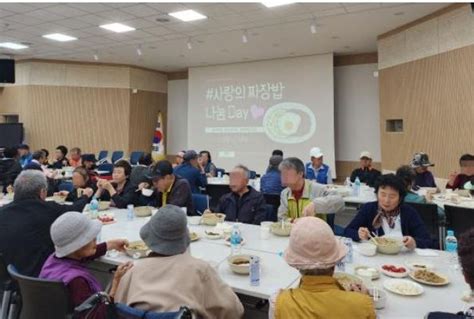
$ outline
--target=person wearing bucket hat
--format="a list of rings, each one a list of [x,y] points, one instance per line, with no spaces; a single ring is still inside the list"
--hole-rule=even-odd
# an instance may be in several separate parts
[[[174,168],[174,174],[182,177],[188,181],[191,188],[192,193],[200,194],[201,192],[200,188],[206,187],[207,183],[207,179],[205,171],[203,167],[201,167],[198,161],[199,155],[193,150],[187,150],[183,156],[183,163],[179,165]]]
[[[363,151],[360,155],[360,167],[353,171],[350,177],[351,182],[355,182],[356,178],[359,177],[359,179],[362,183],[366,183],[369,187],[374,187],[376,179],[381,175],[381,172],[376,169],[372,167],[372,157],[371,153],[367,151]]]
[[[231,288],[221,280],[215,269],[206,261],[192,257],[188,248],[190,239],[186,216],[178,206],[168,205],[159,209],[143,227],[140,231],[140,236],[152,252],[147,257],[136,261],[134,267],[121,279],[115,298],[117,302],[129,305],[140,305],[141,309],[154,312],[176,311],[181,306],[186,305],[196,313],[198,318],[224,318],[228,319],[241,318],[243,314],[243,306]]]
[[[129,241],[121,239],[111,240],[104,243],[96,244],[96,239],[101,230],[102,225],[99,221],[90,219],[81,213],[77,212],[67,212],[59,217],[51,226],[50,232],[55,248],[55,252],[49,256],[44,264],[40,273],[39,278],[51,280],[62,281],[67,287],[72,306],[75,307],[82,303],[93,294],[103,290],[100,284],[87,268],[87,262],[105,255],[106,251],[114,249],[122,252]],[[132,263],[127,263],[119,266],[115,272],[109,294],[113,298],[121,278],[132,266]],[[87,314],[87,318],[92,318],[96,319],[105,318],[106,310],[104,304],[95,308],[91,312]]]
[[[311,161],[305,164],[305,169],[306,167],[305,174],[306,179],[310,180],[314,180],[321,184],[332,184],[332,177],[330,167],[326,164],[323,163],[323,158],[324,154],[322,153],[321,149],[317,147],[313,147],[310,151],[310,157]]]
[[[410,165],[414,168],[416,173],[415,184],[415,188],[424,187],[431,187],[435,188],[437,187],[432,173],[427,169],[435,165],[430,162],[429,158],[427,154],[422,152],[418,152],[420,153],[415,153]]]
[[[269,318],[287,319],[300,318],[376,318],[373,304],[369,296],[361,292],[366,289],[354,286],[350,288],[355,291],[345,291],[333,276],[335,265],[345,257],[347,249],[343,243],[335,237],[330,227],[322,220],[316,217],[303,217],[294,224],[291,230],[289,244],[284,254],[284,258],[288,265],[299,270],[302,276],[298,288],[283,290],[271,297]]]

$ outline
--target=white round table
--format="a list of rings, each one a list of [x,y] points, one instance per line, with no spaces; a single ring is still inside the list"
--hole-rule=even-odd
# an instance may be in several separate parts
[[[230,253],[230,249],[223,239],[217,240],[205,239],[204,231],[213,227],[200,225],[189,225],[190,230],[199,234],[201,238],[190,245],[190,251],[193,256],[208,261],[215,266],[222,279],[238,293],[266,299],[281,288],[296,287],[299,283],[300,274],[296,270],[288,266],[280,255],[286,248],[288,244],[288,237],[279,237],[271,234],[269,239],[260,239],[260,226],[245,224],[240,224],[240,229],[245,243],[242,248],[242,253],[257,255],[261,258],[261,284],[257,287],[251,286],[248,276],[237,275],[231,272],[226,260]],[[459,269],[455,269],[450,261],[447,253],[433,250],[421,250],[420,253],[433,252],[438,255],[434,257],[420,256],[417,251],[403,252],[398,255],[386,255],[378,254],[373,257],[364,257],[358,253],[358,244],[354,242],[354,262],[346,265],[346,272],[353,273],[353,268],[357,265],[366,265],[378,268],[385,263],[403,265],[409,262],[426,261],[435,265],[435,270],[448,276],[451,281],[449,285],[441,287],[423,286],[424,292],[421,296],[415,297],[400,296],[386,291],[388,297],[386,307],[377,311],[378,317],[394,319],[407,318],[423,318],[429,311],[443,311],[456,312],[466,308],[467,304],[461,300],[462,293],[469,289]],[[103,241],[115,238],[126,238],[131,241],[139,240],[139,230],[150,218],[136,218],[131,221],[126,220],[126,210],[120,209],[113,209],[117,222],[103,227],[100,237]],[[132,259],[121,252],[117,257],[104,256],[99,260],[103,263],[115,265]],[[372,282],[374,286],[383,289],[383,281],[389,278],[381,274],[381,278]]]

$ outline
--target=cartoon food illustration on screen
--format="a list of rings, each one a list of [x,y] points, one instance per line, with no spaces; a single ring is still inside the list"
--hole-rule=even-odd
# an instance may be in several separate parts
[[[309,139],[315,133],[316,127],[316,120],[314,115],[308,107],[299,103],[285,102],[272,106],[267,110],[263,119],[263,125],[266,135],[273,141],[281,143],[290,144],[300,143]]]

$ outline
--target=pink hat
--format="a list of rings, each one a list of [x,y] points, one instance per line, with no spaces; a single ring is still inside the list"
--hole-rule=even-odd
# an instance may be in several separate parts
[[[347,249],[344,244],[335,237],[332,230],[326,222],[319,218],[315,217],[304,217],[297,220],[292,228],[288,248],[285,250],[284,257],[287,263],[291,266],[298,269],[325,269],[333,267],[346,255]]]

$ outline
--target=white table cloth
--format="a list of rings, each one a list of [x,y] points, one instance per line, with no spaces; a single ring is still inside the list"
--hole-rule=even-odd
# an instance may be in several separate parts
[[[294,269],[288,266],[279,254],[284,251],[288,244],[288,237],[279,237],[271,234],[269,239],[261,239],[259,226],[245,224],[241,224],[240,227],[245,243],[242,248],[242,253],[257,255],[261,258],[261,282],[259,287],[250,286],[249,277],[233,274],[227,264],[226,259],[230,253],[230,249],[223,240],[213,240],[204,238],[204,230],[213,227],[198,225],[189,225],[190,230],[198,233],[202,238],[190,244],[190,250],[192,255],[210,262],[217,270],[223,280],[239,293],[261,298],[267,298],[279,289],[298,286],[300,274]],[[386,291],[388,297],[386,307],[376,312],[380,318],[387,319],[414,318],[422,318],[428,311],[447,311],[454,312],[465,309],[468,305],[461,300],[463,292],[468,291],[468,286],[464,281],[460,269],[455,269],[454,264],[446,252],[436,251],[438,257],[426,257],[420,256],[415,252],[403,252],[397,256],[379,254],[373,257],[364,257],[358,253],[358,244],[354,242],[354,262],[346,265],[346,272],[352,273],[355,265],[366,265],[378,268],[382,265],[387,263],[406,266],[409,262],[425,261],[434,264],[436,271],[448,276],[451,281],[449,285],[442,287],[434,287],[423,285],[424,294],[417,297],[404,297]],[[105,240],[124,237],[130,240],[139,240],[139,228],[147,222],[150,218],[136,218],[131,221],[126,221],[126,210],[113,209],[118,223],[103,226],[100,239]],[[115,257],[106,256],[101,258],[102,262],[110,264],[118,264],[132,259],[122,253]],[[382,274],[380,279],[373,281],[374,286],[382,289],[383,281],[389,278]]]

